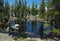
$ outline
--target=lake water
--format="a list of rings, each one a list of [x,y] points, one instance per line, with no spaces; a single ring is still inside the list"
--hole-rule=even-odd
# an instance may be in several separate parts
[[[27,23],[26,21],[26,32],[30,33],[30,32],[34,34],[31,36],[35,37],[39,37],[39,29],[41,25],[42,24],[38,21],[34,22],[34,24],[32,24],[32,21],[28,21]],[[50,25],[48,28],[44,27],[44,31],[47,30],[51,30],[55,27],[54,26],[50,27]],[[13,21],[12,24],[15,24]],[[44,35],[45,37],[45,32]]]
[[[26,23],[26,32],[32,32],[34,36],[38,36],[38,34],[40,26],[40,22],[38,21],[36,21],[34,25],[32,25],[32,22],[30,21]],[[32,30],[32,26],[35,26],[33,28]]]
[[[42,24],[38,21],[37,20],[33,26],[32,22],[33,21],[30,21],[26,23],[26,32],[30,32],[34,33],[34,36],[38,37],[39,35],[39,29],[41,25]],[[50,25],[48,28],[44,27],[44,31],[47,30],[51,30],[55,27],[54,26],[50,27]],[[45,32],[44,35],[45,37]],[[33,27],[33,30],[32,28]]]

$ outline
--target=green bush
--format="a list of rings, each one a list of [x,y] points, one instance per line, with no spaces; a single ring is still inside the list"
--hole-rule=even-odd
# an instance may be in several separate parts
[[[49,27],[51,25],[48,23],[44,23],[44,27]]]
[[[60,30],[59,32],[60,29],[58,29],[54,28],[53,31],[55,33],[57,33],[57,35],[60,34]]]

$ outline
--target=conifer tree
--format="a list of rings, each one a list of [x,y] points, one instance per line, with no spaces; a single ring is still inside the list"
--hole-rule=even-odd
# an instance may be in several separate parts
[[[40,13],[42,18],[43,18],[45,10],[45,5],[44,0],[42,0],[40,8]],[[43,34],[44,28],[43,30],[44,25],[43,27],[43,22],[42,20],[41,25],[39,31],[40,36],[41,40],[43,38]]]

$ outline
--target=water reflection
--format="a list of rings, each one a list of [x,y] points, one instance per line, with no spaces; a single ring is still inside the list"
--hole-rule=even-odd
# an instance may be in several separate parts
[[[40,26],[40,22],[38,21],[35,22],[33,26],[32,21],[30,21],[26,23],[26,32],[30,32],[34,33],[34,36],[38,36],[38,34]],[[33,29],[32,30],[32,28],[33,28]]]
[[[37,37],[39,34],[39,29],[41,25],[41,24],[39,21],[35,21],[35,23],[32,23],[32,21],[28,21],[26,24],[26,32],[31,32],[35,34],[33,35]],[[51,30],[49,31],[53,30],[54,26],[55,25],[47,27],[44,26],[44,31],[46,31]],[[44,33],[44,36],[46,36],[46,33]]]
[[[27,21],[26,24],[26,31],[24,32],[31,32],[35,34],[32,36],[37,37],[39,37],[39,33],[40,29],[39,31],[41,24],[41,22],[39,21],[34,21],[36,22],[31,21]],[[47,30],[53,30],[54,26],[55,25],[51,26],[50,26],[46,28],[44,25],[44,31],[47,31],[45,30],[49,31]],[[44,32],[44,37],[46,37],[46,33]],[[13,22],[13,24],[14,24],[14,23]]]
[[[32,25],[31,21],[30,21],[26,23],[26,32],[32,32]]]

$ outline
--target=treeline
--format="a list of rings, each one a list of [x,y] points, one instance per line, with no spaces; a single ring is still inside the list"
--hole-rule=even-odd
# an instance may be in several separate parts
[[[38,16],[45,18],[43,19],[50,20],[48,19],[52,17],[57,14],[59,13],[56,11],[55,12],[55,8],[53,0],[47,0],[45,3],[45,0],[41,0],[41,3],[38,8],[38,4],[33,2],[32,4],[32,8],[31,6],[27,6],[27,0],[15,0],[15,2],[11,4],[11,7],[10,5],[8,1],[9,0],[6,0],[4,4],[2,14],[0,14],[1,15],[0,20],[1,21],[6,18],[9,19],[9,17],[10,13],[14,13],[16,17],[19,17],[17,18],[22,17],[29,15],[34,15],[32,16],[40,15]]]

